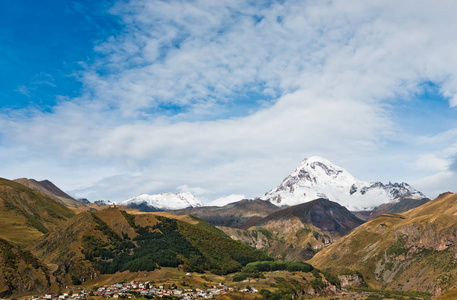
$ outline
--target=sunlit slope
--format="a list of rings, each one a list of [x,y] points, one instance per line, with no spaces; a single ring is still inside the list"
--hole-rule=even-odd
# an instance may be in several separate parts
[[[457,286],[457,282],[452,279],[457,277],[457,194],[447,193],[419,207],[401,214],[385,214],[366,223],[357,228],[347,236],[317,254],[310,262],[319,268],[343,271],[348,269],[360,271],[371,286],[393,289],[429,291],[437,293]]]
[[[6,179],[0,178],[0,237],[8,241],[18,245],[28,245],[42,236],[51,229],[61,225],[69,219],[74,216],[74,212],[50,198],[39,193],[21,184]]]

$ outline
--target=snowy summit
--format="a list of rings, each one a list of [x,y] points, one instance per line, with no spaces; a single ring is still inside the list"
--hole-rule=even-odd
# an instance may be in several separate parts
[[[202,203],[194,197],[191,193],[187,192],[180,192],[176,194],[170,193],[164,193],[152,195],[144,194],[131,198],[125,201],[119,203],[119,205],[122,205],[140,209],[142,211],[162,211],[182,209],[192,207],[197,207],[202,206]]]
[[[425,197],[422,193],[416,190],[406,183],[394,183],[384,184],[380,182],[374,182],[376,183],[361,181],[357,179],[344,169],[333,164],[324,158],[313,156],[302,161],[292,173],[284,179],[280,185],[264,195],[261,199],[269,201],[278,206],[287,205],[295,205],[313,200],[319,198],[325,198],[337,202],[352,211],[363,210],[370,210],[384,203],[396,202],[403,198],[421,199]]]

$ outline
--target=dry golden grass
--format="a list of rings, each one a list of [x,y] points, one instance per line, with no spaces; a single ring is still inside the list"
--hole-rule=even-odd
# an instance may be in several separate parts
[[[385,214],[370,221],[357,228],[351,233],[332,245],[324,249],[311,259],[310,263],[319,268],[343,271],[348,269],[361,271],[367,281],[372,288],[386,288],[396,290],[416,290],[427,291],[435,285],[437,279],[443,275],[450,276],[457,272],[454,266],[452,255],[456,253],[456,247],[444,245],[443,240],[452,239],[457,228],[457,194],[447,193],[419,207],[401,214]],[[409,249],[413,244],[418,250],[405,256],[402,249]],[[408,245],[402,246],[398,239],[402,236],[407,236]],[[385,253],[388,248],[394,253],[388,259]],[[446,283],[443,287],[452,288],[456,285]],[[399,245],[398,252],[395,252],[394,244]],[[430,250],[421,254],[421,249]]]
[[[162,285],[167,286],[175,284],[178,286],[182,286],[183,281],[188,287],[199,288],[210,287],[226,281],[227,277],[215,275],[210,273],[205,273],[201,274],[197,273],[192,273],[189,277],[186,272],[176,268],[171,268],[163,267],[154,271],[146,272],[148,271],[132,272],[126,271],[113,274],[108,274],[100,275],[97,279],[85,282],[82,286],[88,288],[98,286],[108,285],[116,283],[124,282],[139,281],[143,282],[150,281],[155,285]]]
[[[12,211],[7,211],[0,209],[0,238],[4,239],[15,244],[22,246],[27,246],[29,245],[44,235],[44,234],[37,230],[37,229],[27,225],[27,221],[25,217]]]
[[[448,300],[457,299],[457,289],[454,289],[447,291],[435,298],[433,299],[438,300]]]

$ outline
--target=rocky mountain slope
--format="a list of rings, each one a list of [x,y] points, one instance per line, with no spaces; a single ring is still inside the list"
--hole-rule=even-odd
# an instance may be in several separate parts
[[[5,179],[0,178],[0,238],[4,239],[12,243],[19,245],[28,245],[36,240],[52,229],[63,224],[67,220],[76,215],[72,210],[39,192],[19,183]]]
[[[152,195],[143,194],[129,199],[125,201],[119,203],[119,205],[127,206],[138,209],[144,212],[151,212],[173,210],[183,209],[191,207],[199,207],[203,204],[190,193],[186,192],[181,192],[176,194],[170,193],[164,193]]]
[[[26,186],[33,190],[38,192],[52,199],[61,204],[71,208],[85,208],[86,206],[82,203],[76,200],[64,192],[48,180],[39,181],[32,179],[22,178],[13,180],[16,182]]]
[[[310,201],[319,198],[325,198],[338,203],[352,211],[371,210],[384,203],[396,202],[403,198],[418,199],[426,198],[422,193],[416,190],[406,183],[391,183],[385,184],[378,182],[372,183],[358,180],[347,171],[342,168],[335,165],[323,158],[315,156],[303,160],[291,174],[285,178],[279,186],[266,193],[261,199],[269,201],[279,206],[287,205],[290,206]]]
[[[254,224],[270,214],[281,209],[269,202],[257,199],[255,200],[245,200],[247,199],[228,204],[222,207],[210,206],[196,207],[171,211],[173,214],[182,215],[193,215],[202,219],[210,223],[215,226],[225,226],[239,228],[243,228],[253,226],[248,224]]]
[[[245,230],[219,227],[232,238],[243,242],[255,248],[264,250],[272,256],[276,258],[296,261],[309,259],[316,253],[325,247],[363,223],[363,222],[344,207],[334,202],[324,199],[316,199],[316,200],[278,210],[255,222],[250,221],[252,227]]]
[[[437,295],[446,290],[457,288],[457,282],[453,279],[457,278],[457,194],[447,193],[419,207],[401,214],[386,214],[378,217],[362,225],[332,245],[324,249],[310,260],[313,265],[335,271],[356,270],[361,272],[370,285],[379,288],[402,290],[414,290],[432,292]]]

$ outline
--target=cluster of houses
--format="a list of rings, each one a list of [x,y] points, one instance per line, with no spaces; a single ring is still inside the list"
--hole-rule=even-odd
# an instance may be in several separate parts
[[[258,290],[253,288],[247,288],[239,290],[229,287],[222,283],[207,289],[190,289],[192,288],[179,289],[175,286],[170,287],[158,286],[153,286],[151,282],[141,282],[133,281],[128,283],[119,283],[101,287],[93,291],[81,290],[80,292],[56,294],[49,293],[43,296],[33,298],[30,300],[55,300],[84,299],[90,297],[121,298],[136,298],[140,297],[151,298],[157,297],[172,296],[180,298],[184,300],[214,298],[212,297],[232,292],[253,293],[258,293]]]

